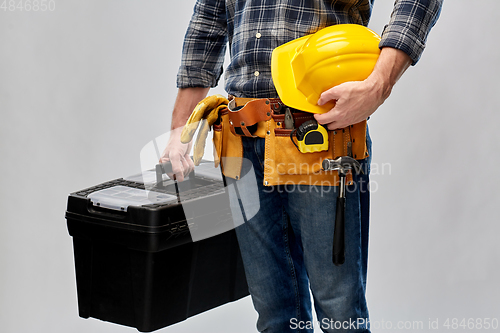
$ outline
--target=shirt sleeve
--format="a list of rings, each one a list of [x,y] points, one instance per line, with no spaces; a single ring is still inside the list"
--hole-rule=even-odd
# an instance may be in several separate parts
[[[177,76],[177,88],[200,87],[216,87],[223,70],[223,64],[227,41],[227,24],[224,0],[197,0],[195,5],[194,12],[188,27],[184,40],[181,63]]]
[[[443,0],[396,0],[389,24],[385,26],[379,47],[392,47],[403,51],[409,55],[412,60],[412,66],[417,63],[425,47],[427,36],[439,17],[443,2]]]

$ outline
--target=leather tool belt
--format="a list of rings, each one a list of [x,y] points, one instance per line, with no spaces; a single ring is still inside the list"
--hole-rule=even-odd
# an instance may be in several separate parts
[[[366,142],[366,120],[342,129],[328,131],[329,143],[328,151],[309,153],[300,153],[290,139],[290,134],[294,129],[285,128],[285,111],[287,107],[278,99],[260,99],[238,98],[229,95],[230,104],[220,112],[220,119],[214,125],[214,138],[215,152],[219,158],[215,159],[216,165],[220,162],[222,171],[226,177],[240,179],[243,154],[243,149],[241,140],[242,136],[265,138],[264,185],[304,185],[337,186],[339,179],[337,171],[322,171],[322,160],[326,158],[331,159],[343,156],[349,155],[358,160],[368,157]],[[299,126],[306,121],[314,118],[313,114],[291,109],[295,127]],[[352,184],[352,176],[349,172],[346,184]]]

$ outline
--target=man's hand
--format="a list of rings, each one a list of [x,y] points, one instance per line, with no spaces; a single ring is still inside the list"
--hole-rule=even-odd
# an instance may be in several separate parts
[[[322,93],[317,105],[322,105],[332,100],[336,100],[336,105],[329,112],[322,114],[315,114],[315,119],[322,124],[327,124],[328,129],[332,130],[346,127],[366,119],[384,102],[384,100],[380,83],[372,82],[368,80],[360,81],[347,82],[334,87]]]
[[[173,178],[175,174],[175,179],[179,181],[183,181],[185,176],[189,174],[194,168],[194,164],[189,155],[191,150],[192,142],[187,144],[183,144],[180,139],[183,128],[196,105],[207,95],[209,88],[196,88],[181,88],[178,92],[173,111],[170,137],[166,147],[162,154],[159,162],[162,163],[169,161],[172,165],[173,174],[167,174],[171,178]]]
[[[323,114],[315,114],[314,116],[317,121],[322,124],[327,124],[327,128],[331,130],[342,128],[357,123],[366,119],[377,110],[377,109],[389,96],[394,85],[411,63],[410,57],[402,51],[392,48],[387,47],[382,49],[380,56],[372,73],[366,80],[362,81],[347,82],[334,87],[322,93],[318,101],[318,105],[322,105],[332,100],[336,102],[336,106],[328,112]]]
[[[168,174],[171,179],[175,179],[179,181],[183,181],[188,174],[194,170],[194,164],[189,154],[191,150],[192,142],[185,144],[181,143],[180,136],[181,138],[182,127],[171,130],[170,137],[166,147],[163,152],[159,161],[160,165],[162,163],[169,162],[171,163],[173,172]]]

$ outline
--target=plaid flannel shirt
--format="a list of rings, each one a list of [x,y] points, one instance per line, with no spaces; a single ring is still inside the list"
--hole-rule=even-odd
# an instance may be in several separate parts
[[[278,97],[271,78],[271,55],[274,48],[292,40],[334,24],[351,23],[367,26],[370,18],[374,0],[197,0],[194,10],[184,41],[181,65],[177,77],[178,88],[197,87],[216,87],[223,70],[223,64],[226,48],[228,44],[231,60],[225,72],[225,88],[228,93],[239,97],[268,98]],[[428,33],[437,20],[444,0],[396,0],[389,24],[384,29],[380,46],[397,48],[407,53],[415,65],[423,52]]]

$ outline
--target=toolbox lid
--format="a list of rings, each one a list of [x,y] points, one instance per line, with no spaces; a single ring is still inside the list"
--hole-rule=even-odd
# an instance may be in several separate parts
[[[222,175],[220,168],[221,167],[215,167],[213,162],[206,162],[202,161],[199,166],[195,167],[195,175],[198,176],[202,176],[210,179],[222,181],[223,180]]]
[[[223,181],[222,175],[220,167],[214,167],[214,162],[202,160],[201,165],[196,166],[194,172],[195,176],[202,177],[218,181]],[[151,169],[145,170],[142,173],[136,174],[123,178],[125,180],[132,181],[138,183],[142,183],[148,189],[157,184],[158,181],[156,171],[155,169]],[[169,179],[167,175],[163,173],[162,178],[164,181]],[[189,175],[185,179],[189,179]]]
[[[155,170],[146,170],[141,173],[135,174],[134,175],[123,178],[125,180],[132,181],[137,183],[141,183],[145,185],[150,187],[156,184],[157,183],[156,174]]]
[[[172,201],[176,201],[177,197],[173,195],[151,191],[147,191],[142,189],[134,188],[119,185],[93,192],[88,195],[93,205],[114,210],[123,211],[127,211],[128,206],[140,206],[150,204],[160,204]]]

